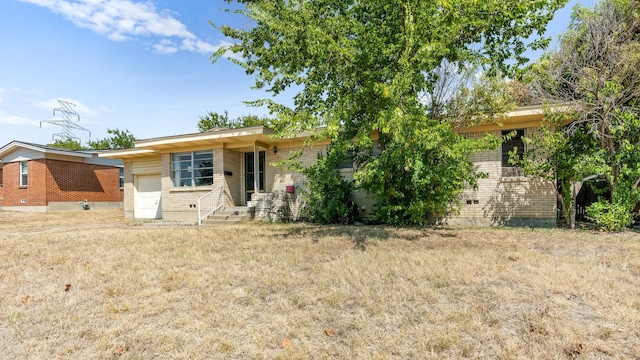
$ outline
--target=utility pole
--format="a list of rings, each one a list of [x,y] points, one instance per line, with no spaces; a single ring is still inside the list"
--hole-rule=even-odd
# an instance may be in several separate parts
[[[80,121],[80,115],[73,109],[76,105],[70,102],[58,100],[60,107],[53,110],[53,116],[57,112],[61,114],[62,119],[52,120],[40,121],[40,127],[42,127],[42,123],[46,123],[62,127],[62,132],[52,135],[52,140],[56,141],[56,137],[63,141],[69,141],[73,140],[82,143],[79,137],[73,134],[72,129],[75,129],[88,132],[91,137],[91,132],[75,123]]]

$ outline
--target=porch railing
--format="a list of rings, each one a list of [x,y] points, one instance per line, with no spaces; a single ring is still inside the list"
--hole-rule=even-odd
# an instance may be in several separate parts
[[[214,212],[223,207],[223,185],[217,187],[208,193],[198,198],[197,207],[198,205],[198,225],[202,225],[202,220]]]

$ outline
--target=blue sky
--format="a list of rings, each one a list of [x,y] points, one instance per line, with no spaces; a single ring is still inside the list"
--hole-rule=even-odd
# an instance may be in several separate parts
[[[0,95],[0,147],[14,140],[45,144],[61,129],[45,124],[40,128],[40,121],[60,119],[59,114],[53,115],[53,109],[61,107],[56,100],[71,101],[80,117],[78,125],[90,130],[92,140],[105,137],[107,128],[127,129],[140,139],[195,132],[199,117],[210,111],[220,112],[227,110],[232,117],[249,114],[266,115],[266,110],[246,107],[242,101],[264,97],[263,93],[251,89],[253,78],[246,75],[242,69],[224,58],[211,65],[210,54],[228,41],[208,23],[241,26],[247,24],[247,19],[223,11],[229,5],[221,0],[3,0],[0,6]],[[592,2],[571,0],[565,8],[559,11],[547,31],[554,38],[566,29],[573,5],[579,2],[590,6]],[[88,132],[74,131],[84,144],[89,138]]]

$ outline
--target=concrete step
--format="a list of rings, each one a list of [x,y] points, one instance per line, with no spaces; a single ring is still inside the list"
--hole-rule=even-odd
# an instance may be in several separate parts
[[[241,213],[243,212],[247,212],[249,208],[245,206],[235,206],[231,207],[225,207],[218,211],[219,212],[237,212]]]
[[[238,219],[218,220],[217,220],[206,219],[202,220],[202,226],[220,226],[231,225],[246,222]]]
[[[251,217],[247,214],[243,215],[235,214],[227,215],[229,214],[215,214],[207,217],[208,220],[215,220],[219,221],[230,220],[234,220],[249,221]]]
[[[215,213],[202,220],[202,225],[207,226],[221,226],[247,222],[251,220],[251,215],[248,211],[248,207],[228,207],[215,212]]]

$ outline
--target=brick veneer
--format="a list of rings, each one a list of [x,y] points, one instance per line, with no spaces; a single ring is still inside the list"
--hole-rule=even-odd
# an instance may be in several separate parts
[[[227,205],[242,205],[242,188],[244,180],[242,164],[243,153],[227,149],[217,149],[213,153],[221,152],[222,165],[218,168],[216,168],[223,176],[226,194],[225,203]],[[232,175],[224,175],[226,171]]]
[[[269,165],[269,163],[278,162],[290,158],[294,152],[299,151],[299,147],[291,148],[279,148],[276,154],[271,151],[266,151],[266,167],[265,178],[266,184],[265,188],[266,192],[254,194],[251,201],[256,208],[256,219],[269,221],[292,220],[296,220],[303,216],[303,209],[305,204],[302,198],[302,192],[306,189],[307,183],[306,177],[297,171],[291,170],[283,166],[275,167]],[[327,145],[317,145],[310,149],[306,149],[298,159],[303,167],[307,167],[316,163],[318,155],[318,153],[326,153]],[[295,186],[295,191],[292,195],[286,192],[286,187],[291,185]]]
[[[46,206],[46,169],[43,163],[32,161],[28,161],[28,182],[27,186],[20,186],[20,162],[15,162],[4,164],[3,169],[3,185],[4,193],[2,206]]]
[[[45,206],[52,202],[77,202],[85,200],[92,202],[122,202],[124,195],[119,186],[119,169],[115,167],[49,159],[37,159],[28,161],[28,181],[27,186],[20,186],[20,162],[14,162],[3,165],[3,196],[2,206]]]
[[[52,202],[72,202],[86,200],[92,202],[123,202],[123,193],[120,189],[119,178],[119,168],[101,165],[87,164],[82,164],[71,162],[47,159],[37,160],[38,161],[44,161],[48,170],[47,183],[47,201]]]
[[[460,197],[461,202],[460,213],[446,221],[451,224],[468,225],[526,225],[551,226],[555,225],[556,211],[556,193],[555,186],[552,182],[530,177],[502,177],[501,151],[499,149],[494,151],[485,151],[470,156],[470,159],[475,166],[476,170],[488,174],[487,178],[478,180],[478,190],[466,189]],[[466,136],[475,138],[484,136],[485,132],[467,133]],[[538,128],[526,128],[524,134],[529,135],[538,131]],[[491,134],[501,136],[501,131],[495,131]]]
[[[473,225],[505,225],[512,224],[553,226],[555,222],[556,200],[554,184],[528,177],[502,177],[501,150],[481,152],[470,157],[477,170],[488,174],[488,178],[478,180],[479,189],[475,191],[468,189],[461,194],[461,204],[460,213],[446,220],[450,224]],[[242,163],[243,156],[241,151],[218,147],[213,149],[214,163],[214,186],[199,188],[174,188],[171,178],[171,155],[167,153],[161,155],[162,209],[164,218],[168,220],[197,221],[197,198],[219,185],[224,185],[226,206],[241,205],[245,200],[242,193],[244,174]],[[265,220],[282,220],[285,216],[295,220],[304,214],[304,202],[301,195],[307,184],[307,179],[300,173],[281,166],[270,165],[289,158],[300,147],[289,143],[287,147],[278,147],[276,153],[272,149],[266,149],[265,192],[253,194],[252,202],[256,209],[256,219]],[[131,163],[125,163],[125,190],[128,198],[125,202],[125,215],[133,216],[133,177],[131,173]],[[360,208],[360,215],[366,217],[370,215],[375,203],[374,199],[364,191],[356,191],[354,197]],[[305,150],[299,159],[303,166],[309,166],[317,161],[318,152],[326,152],[327,144],[316,144],[313,148]],[[353,179],[354,169],[340,169],[341,173],[345,179]],[[295,185],[295,194],[288,194],[285,188],[290,185]],[[483,136],[486,132],[465,134],[471,137]],[[537,128],[527,128],[527,134],[537,131]],[[500,131],[494,131],[494,135],[500,135]],[[233,174],[225,176],[225,171]]]
[[[2,206],[2,202],[4,197],[3,176],[3,170],[4,169],[0,168],[0,207]]]
[[[470,225],[524,225],[551,226],[555,225],[556,209],[556,195],[554,183],[530,177],[502,177],[501,153],[499,149],[494,151],[485,151],[470,157],[477,170],[488,174],[488,178],[478,180],[478,191],[466,190],[461,196],[461,204],[460,213],[446,220],[449,224]],[[303,214],[304,203],[299,194],[305,189],[307,180],[302,174],[280,167],[267,166],[267,193],[256,194],[256,218],[264,220],[281,220],[286,213],[295,220]],[[376,201],[363,190],[354,192],[354,199],[360,207],[360,216],[369,217]],[[300,159],[303,166],[315,164],[318,152],[326,152],[327,145],[321,145],[305,151]],[[267,152],[267,163],[285,159],[300,148],[283,148],[278,151],[277,156]],[[350,169],[340,169],[341,173],[345,179],[352,180],[354,171]],[[293,196],[285,193],[285,185],[296,185],[296,192]],[[471,137],[484,136],[485,132],[465,134]],[[530,134],[540,130],[537,128],[527,128],[525,133]],[[500,131],[495,131],[495,135],[500,136]]]

